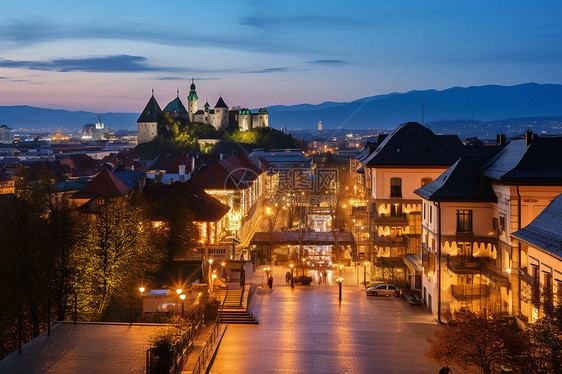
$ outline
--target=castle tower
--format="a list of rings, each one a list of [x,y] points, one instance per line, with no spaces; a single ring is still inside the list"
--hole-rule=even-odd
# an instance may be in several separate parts
[[[257,114],[257,120],[256,127],[268,127],[268,112],[266,108],[260,108]]]
[[[220,96],[214,108],[214,114],[212,124],[215,128],[215,129],[220,130],[221,128],[226,129],[229,124],[229,109],[222,98]]]
[[[190,86],[190,91],[188,97],[188,106],[189,120],[194,123],[193,116],[198,110],[198,97],[196,91],[196,86],[195,86],[193,78],[192,77],[192,82]]]
[[[251,116],[252,116],[250,111],[251,110],[243,108],[245,109],[240,109],[238,113],[238,122],[239,130],[242,131],[247,131],[251,129],[252,127],[252,121]]]
[[[138,131],[138,144],[146,143],[152,141],[157,137],[158,133],[158,116],[161,112],[161,109],[154,97],[154,89],[151,97],[137,121]]]

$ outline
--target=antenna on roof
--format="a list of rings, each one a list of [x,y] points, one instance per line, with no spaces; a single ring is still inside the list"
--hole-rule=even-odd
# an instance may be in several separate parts
[[[152,87],[152,96],[154,96],[154,87]]]
[[[179,99],[179,86],[177,89],[177,96]]]
[[[421,120],[421,124],[424,125],[424,102],[422,99],[421,108],[421,116],[422,116]]]

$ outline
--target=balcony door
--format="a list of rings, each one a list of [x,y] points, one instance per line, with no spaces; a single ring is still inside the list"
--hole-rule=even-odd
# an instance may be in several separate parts
[[[460,258],[464,259],[468,259],[472,258],[473,253],[472,252],[472,243],[466,242],[460,242],[458,243],[457,244],[457,254]]]

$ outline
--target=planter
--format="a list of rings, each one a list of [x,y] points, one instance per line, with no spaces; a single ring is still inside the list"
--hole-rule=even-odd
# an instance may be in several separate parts
[[[205,304],[205,308],[204,312],[205,318],[205,323],[212,322],[217,318],[218,314],[218,305],[214,304]]]

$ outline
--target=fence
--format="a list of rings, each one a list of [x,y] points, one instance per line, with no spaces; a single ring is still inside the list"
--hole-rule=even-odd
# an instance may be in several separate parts
[[[157,347],[152,347],[147,350],[146,355],[146,374],[169,374],[174,373],[176,369],[181,368],[188,356],[189,352],[193,346],[193,342],[201,324],[201,315],[198,313],[190,325],[170,347],[161,348]]]
[[[195,374],[199,374],[203,371],[215,345],[220,332],[221,317],[220,313],[214,323],[209,333],[209,335],[201,351],[192,373]]]

